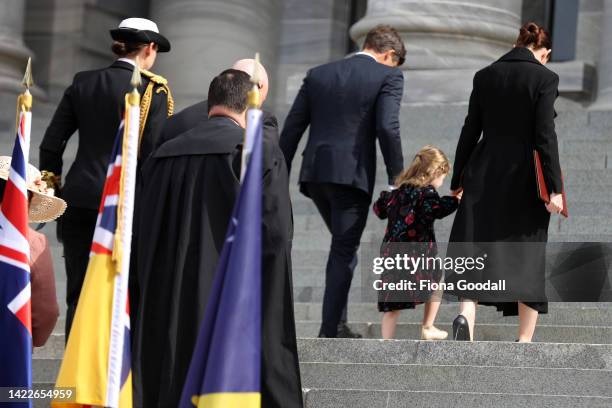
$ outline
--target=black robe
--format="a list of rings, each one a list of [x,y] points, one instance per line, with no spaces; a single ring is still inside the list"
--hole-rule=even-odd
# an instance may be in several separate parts
[[[464,193],[452,226],[450,242],[498,243],[484,246],[495,252],[488,261],[502,266],[488,268],[503,278],[510,278],[515,282],[522,282],[525,290],[534,285],[539,288],[544,283],[545,263],[544,253],[550,216],[538,196],[533,156],[534,148],[540,153],[547,186],[551,192],[561,192],[561,174],[554,120],[554,102],[557,97],[559,77],[536,60],[532,52],[525,48],[514,48],[498,61],[476,73],[468,113],[457,147],[451,185],[451,189],[464,188]],[[492,303],[506,315],[515,315],[518,311],[516,303]],[[540,312],[547,312],[547,303],[538,301],[528,304]],[[470,294],[467,298],[478,299],[478,294]],[[524,296],[536,298],[531,292]]]
[[[196,126],[161,145],[142,169],[144,182],[140,196],[140,211],[137,276],[140,284],[140,297],[138,318],[136,322],[133,357],[135,407],[177,407],[180,397],[224,240],[233,205],[239,190],[240,147],[245,131],[227,118],[216,117],[209,120],[201,119]],[[262,316],[262,407],[302,407],[302,400],[296,341],[291,278],[291,254],[292,225],[287,172],[283,156],[278,145],[276,131],[268,125],[264,132],[264,158]]]

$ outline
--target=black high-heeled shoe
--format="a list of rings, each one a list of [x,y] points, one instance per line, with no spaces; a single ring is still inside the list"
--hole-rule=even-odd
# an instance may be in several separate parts
[[[470,334],[468,322],[464,316],[460,314],[454,319],[453,324],[453,339],[460,341],[470,341]]]

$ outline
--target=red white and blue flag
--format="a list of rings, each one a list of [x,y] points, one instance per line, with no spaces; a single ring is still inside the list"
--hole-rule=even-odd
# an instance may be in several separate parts
[[[30,284],[30,250],[27,237],[28,231],[28,194],[26,184],[26,172],[30,142],[31,112],[20,112],[16,137],[9,174],[2,199],[0,214],[0,386],[31,388],[32,380],[31,291]],[[31,406],[31,401],[13,406]]]

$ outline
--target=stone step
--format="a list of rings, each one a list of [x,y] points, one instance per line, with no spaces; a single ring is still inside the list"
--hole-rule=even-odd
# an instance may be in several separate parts
[[[319,339],[299,338],[298,345],[300,360],[304,363],[323,362],[328,363],[396,365],[400,364],[450,366],[480,366],[548,368],[562,368],[611,370],[612,366],[612,345],[544,343],[520,344],[512,342],[497,342],[477,341],[472,343],[448,341],[435,342],[411,340],[385,340]],[[55,351],[56,355],[52,355],[53,344],[64,337],[60,335],[54,335],[43,351],[36,349],[34,356],[34,378],[36,382],[53,382],[58,372],[62,353],[60,347]]]
[[[34,348],[32,356],[33,356],[33,359],[61,359],[63,355],[64,351],[65,343],[65,337],[63,331],[63,325],[60,331],[55,331],[51,334],[46,343],[43,347],[38,347]]]
[[[570,213],[570,218],[563,218],[559,216],[553,216],[549,225],[549,233],[562,235],[575,234],[602,234],[607,235],[612,234],[612,223],[609,222],[609,217],[605,215],[574,215],[572,212],[571,202],[568,206]],[[295,233],[327,231],[327,227],[319,214],[295,214],[293,220]],[[368,219],[364,232],[368,234],[376,233],[382,237],[386,225],[386,221],[377,219],[373,214]],[[436,221],[435,226],[436,234],[450,232],[455,215],[450,215],[442,220]],[[600,191],[601,195],[603,200],[603,191]],[[576,242],[581,242],[577,238]]]
[[[294,295],[294,300],[297,302],[321,302],[323,298],[324,292],[323,282],[318,286],[302,286],[304,287],[295,286],[293,291]],[[371,291],[369,285],[367,291],[362,290],[360,278],[353,278],[351,289],[349,293],[348,300],[349,304],[368,302],[372,303],[376,301],[376,294]],[[603,294],[609,296],[608,292]]]
[[[549,314],[542,314],[539,318],[539,324],[547,326],[586,326],[587,330],[591,330],[591,326],[606,327],[612,326],[612,309],[608,303],[551,303],[549,305]],[[33,355],[34,359],[43,358],[61,358],[64,350],[64,319],[62,316],[58,321],[53,332],[44,347],[34,349]],[[350,324],[364,325],[356,322],[379,322],[383,315],[378,311],[375,303],[351,303],[348,308],[348,319]],[[294,307],[296,320],[303,323],[310,322],[318,326],[321,316],[321,303],[307,303],[297,302]],[[477,323],[482,324],[490,324],[515,325],[518,321],[517,317],[504,317],[492,307],[479,306],[477,313]],[[441,305],[435,324],[449,326],[458,313],[458,305],[454,303],[445,303]],[[402,311],[398,322],[417,324],[422,321],[422,305],[415,309]],[[372,334],[376,337],[376,331]]]
[[[541,325],[537,326],[533,341],[551,343],[575,343],[598,344],[612,344],[612,326],[582,326],[560,325]],[[477,322],[475,333],[475,340],[486,341],[512,341],[518,337],[518,325],[502,323],[483,323]],[[380,322],[353,322],[350,323],[351,329],[367,338],[376,339],[381,338]],[[421,323],[398,323],[396,331],[396,339],[420,339]],[[312,338],[317,337],[320,326],[320,322],[306,321],[296,321],[296,328],[298,337]],[[437,322],[435,326],[452,334],[452,327],[450,323]]]
[[[524,344],[512,342],[496,342],[478,341],[472,342],[450,341],[392,340],[299,338],[298,343],[300,361],[306,363],[379,364],[399,365],[403,364],[420,365],[472,366],[561,369],[566,368],[612,370],[612,345],[544,343],[534,343]]]
[[[406,364],[358,364],[315,362],[302,362],[300,366],[302,377],[302,386],[307,389],[311,388],[322,389],[346,389],[402,391],[404,390],[419,391],[524,394],[612,397],[612,370],[562,368],[564,369],[485,366],[469,366]]]
[[[40,383],[55,383],[59,370],[61,363],[61,358],[34,358],[32,364],[32,374],[33,382]]]
[[[305,408],[428,408],[437,407],[470,408],[514,408],[518,407],[525,408],[609,408],[612,404],[612,398],[607,397],[585,396],[528,394],[487,393],[411,391],[340,390],[311,388],[304,391]]]
[[[590,326],[612,326],[612,304],[606,303],[597,307],[589,306],[582,306],[571,303],[551,303],[549,305],[549,313],[539,315],[538,324],[551,325]],[[376,304],[372,303],[351,303],[348,308],[348,322],[355,322],[363,321],[372,322],[380,322],[383,313],[378,312]],[[320,321],[322,307],[320,302],[315,303],[295,303],[294,307],[296,320],[303,321]],[[518,317],[504,317],[492,307],[479,306],[477,312],[477,323],[509,323],[514,324],[518,322]],[[441,323],[450,324],[458,314],[459,307],[457,303],[441,304],[435,324]],[[400,315],[399,322],[404,323],[421,323],[423,315],[423,307],[418,305],[416,309],[403,310]]]

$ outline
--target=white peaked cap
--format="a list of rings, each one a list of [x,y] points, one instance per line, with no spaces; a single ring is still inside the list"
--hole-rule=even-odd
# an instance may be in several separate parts
[[[122,21],[117,28],[127,28],[139,30],[145,30],[154,32],[159,33],[158,27],[156,23],[150,20],[143,18],[127,18]]]
[[[152,42],[158,44],[158,52],[168,52],[171,47],[170,43],[167,38],[160,34],[157,24],[149,19],[133,17],[125,19],[119,24],[118,28],[110,30],[111,37],[116,41],[143,43],[148,43]]]

